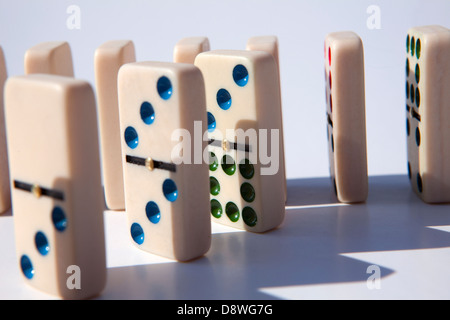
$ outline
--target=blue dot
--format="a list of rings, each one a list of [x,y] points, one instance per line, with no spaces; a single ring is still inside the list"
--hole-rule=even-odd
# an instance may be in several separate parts
[[[133,223],[131,227],[131,236],[132,238],[137,244],[141,245],[144,241],[144,233],[142,227],[137,223]]]
[[[22,255],[21,259],[20,260],[20,265],[23,273],[25,277],[29,279],[33,278],[35,272],[31,261],[27,255]]]
[[[217,94],[217,97],[216,97],[218,105],[224,110],[228,110],[231,106],[232,101],[230,93],[225,89],[220,89]]]
[[[243,65],[239,64],[233,69],[233,78],[236,84],[241,87],[245,86],[248,82],[249,76],[248,71]]]
[[[52,211],[52,220],[55,228],[59,231],[63,231],[66,229],[67,225],[67,219],[65,213],[63,209],[59,207],[55,207]]]
[[[167,100],[171,97],[173,91],[171,81],[166,77],[164,76],[160,78],[159,79],[157,83],[157,90],[159,94],[162,99]]]
[[[138,145],[139,141],[138,135],[136,131],[133,127],[130,126],[125,129],[125,135],[124,133],[125,140],[127,144],[131,149],[135,149]]]
[[[155,114],[154,110],[152,106],[149,102],[143,102],[140,109],[140,113],[141,117],[145,124],[149,125],[153,123],[155,119]]]
[[[208,131],[211,132],[213,132],[215,130],[216,126],[216,121],[214,116],[209,112],[207,112],[208,127]]]
[[[174,181],[170,179],[166,179],[163,184],[163,191],[164,195],[168,201],[173,202],[176,200],[177,200],[178,194],[177,186],[176,185]]]
[[[155,224],[159,222],[161,217],[160,210],[158,206],[155,202],[151,201],[147,203],[145,210],[146,210],[146,214],[148,218],[151,222]]]
[[[35,238],[35,243],[36,247],[40,254],[45,255],[43,256],[47,255],[50,249],[48,241],[46,237],[43,232],[40,231],[36,233]]]

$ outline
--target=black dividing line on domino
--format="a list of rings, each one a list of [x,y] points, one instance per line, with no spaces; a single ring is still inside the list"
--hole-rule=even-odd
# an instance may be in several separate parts
[[[156,169],[166,170],[172,172],[176,172],[176,166],[175,164],[159,161],[149,158],[143,158],[134,156],[126,155],[126,162],[137,165],[146,167],[151,170]]]
[[[240,151],[251,152],[251,149],[249,145],[248,144],[244,144],[244,145],[232,142],[228,142],[231,149],[236,149],[234,150]],[[223,147],[223,142],[219,140],[213,139],[209,139],[208,142],[208,144],[216,147]]]
[[[416,119],[420,122],[421,121],[421,117],[420,114],[415,111],[414,108],[411,108],[411,113],[412,117]]]
[[[327,121],[330,126],[333,127],[333,120],[332,122],[331,118],[329,114],[327,114]]]
[[[40,186],[35,184],[31,184],[15,180],[14,181],[14,188],[32,193],[37,197],[44,196],[59,200],[64,200],[64,193],[60,191],[46,188]]]

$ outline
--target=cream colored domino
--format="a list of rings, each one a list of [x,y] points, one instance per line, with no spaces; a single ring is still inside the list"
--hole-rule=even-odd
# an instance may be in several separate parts
[[[327,112],[327,127],[329,144],[330,173],[338,200],[342,202],[364,202],[368,195],[368,184],[367,161],[365,115],[364,55],[362,42],[358,35],[352,32],[336,32],[327,35],[325,41],[325,69]]]
[[[279,59],[279,49],[278,38],[275,36],[255,36],[248,39],[246,47],[247,50],[258,51],[264,51],[270,53],[274,58],[277,65],[279,81],[280,81],[280,93],[281,91],[280,64]],[[285,163],[284,133],[283,124],[282,120],[281,127],[281,136],[282,142],[280,153],[280,157],[282,157],[281,162]],[[286,167],[284,163],[285,172],[284,170],[285,190],[285,194],[287,198]],[[281,109],[282,107],[280,102]]]
[[[70,45],[66,42],[62,41],[55,41],[51,42],[46,42],[40,43],[28,49],[25,55],[24,64],[25,74],[33,74],[38,73],[58,75],[72,77],[74,76],[73,63]]]
[[[412,188],[421,199],[428,203],[450,202],[450,66],[450,30],[440,26],[421,26],[409,29],[406,40],[406,114],[408,165],[408,173]]]
[[[5,124],[4,113],[3,96],[4,84],[7,78],[7,73],[5,59],[3,51],[0,46],[0,214],[4,213],[10,209],[11,203],[9,173],[7,150],[6,137]]]
[[[285,214],[285,193],[284,166],[281,155],[281,123],[280,90],[277,67],[274,59],[270,54],[262,51],[241,51],[224,50],[201,53],[197,57],[194,64],[202,70],[205,82],[208,117],[208,136],[210,145],[209,149],[211,158],[210,171],[210,192],[212,221],[254,232],[264,232],[277,227],[283,222]],[[272,153],[272,161],[263,161],[265,155]],[[266,137],[267,143],[262,139]]]
[[[101,182],[95,97],[92,88],[87,82],[67,77],[40,74],[14,77],[9,78],[5,87],[5,108],[16,246],[18,265],[25,280],[30,285],[47,293],[66,299],[77,299],[93,297],[103,290],[106,280],[106,265]]]
[[[209,250],[211,242],[211,220],[209,214],[208,181],[208,166],[202,159],[202,151],[206,149],[208,143],[202,139],[202,128],[206,129],[206,113],[204,83],[200,70],[191,64],[151,62],[125,64],[119,71],[118,87],[119,95],[120,127],[122,146],[126,209],[131,237],[136,246],[148,252],[181,261],[187,261],[202,256]],[[180,151],[185,156],[192,154],[191,142],[197,145],[197,161],[181,160]],[[177,137],[181,132],[189,135],[181,143]],[[199,136],[195,136],[195,125],[200,126]]]
[[[175,46],[173,57],[174,62],[179,63],[185,63],[194,64],[195,58],[198,54],[210,50],[210,43],[208,37],[190,37],[181,39]]]
[[[124,210],[125,206],[124,185],[123,180],[122,159],[118,101],[117,84],[118,72],[120,67],[127,63],[135,62],[135,50],[133,42],[128,40],[115,40],[104,43],[96,49],[94,62],[97,99],[97,104],[99,119],[101,156],[105,199],[107,207],[112,210]]]

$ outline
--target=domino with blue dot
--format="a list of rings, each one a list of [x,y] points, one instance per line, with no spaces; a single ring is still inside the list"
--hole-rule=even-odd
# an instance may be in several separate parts
[[[207,142],[203,140],[203,130],[206,130],[206,113],[204,83],[200,70],[191,64],[162,62],[140,62],[127,64],[120,69],[118,82],[119,98],[119,109],[126,210],[132,242],[139,248],[145,251],[168,258],[180,261],[188,261],[202,256],[209,250],[211,243],[211,220],[209,215],[208,186],[208,167],[202,158],[202,153],[207,147]],[[185,134],[180,142],[180,132]],[[187,159],[188,154],[194,157]]]
[[[408,163],[407,167],[412,189],[424,202],[431,203],[450,202],[450,139],[450,83],[450,30],[441,26],[433,25],[416,27],[409,29],[406,38],[406,123]]]
[[[113,40],[104,43],[96,49],[94,62],[98,112],[99,120],[101,155],[105,201],[108,208],[112,210],[125,210],[125,205],[124,186],[123,179],[122,158],[119,116],[117,85],[118,72],[121,66],[127,63],[135,62],[135,50],[133,42],[129,40]]]
[[[330,173],[333,185],[338,201],[347,203],[364,202],[368,195],[367,155],[366,144],[365,109],[364,60],[363,44],[359,36],[353,32],[337,32],[326,35],[324,49],[325,71],[327,131],[330,166]]]
[[[176,44],[174,48],[173,57],[173,61],[176,63],[185,63],[194,64],[195,58],[199,53],[205,52],[210,50],[210,43],[208,38],[200,36],[201,37],[189,37],[179,40]]]
[[[28,49],[25,54],[24,61],[24,68],[25,74],[48,74],[72,77],[74,77],[74,72],[72,56],[70,45],[64,41],[54,41],[50,42],[42,42]]]
[[[26,283],[49,294],[65,299],[80,299],[89,298],[100,294],[106,284],[106,265],[103,211],[96,110],[94,93],[89,83],[69,77],[39,74],[9,77],[5,86],[5,113],[11,182],[12,208],[14,219],[16,249],[19,269]],[[79,267],[78,290],[67,285],[73,266]]]
[[[197,56],[195,63],[202,72],[205,82],[208,123],[208,132],[210,159],[210,211],[214,222],[253,232],[264,232],[280,226],[285,216],[285,193],[284,162],[281,153],[282,146],[280,89],[277,65],[271,54],[261,51],[237,50],[217,50],[202,53]],[[278,154],[272,160],[273,172],[265,172],[269,164],[262,164],[262,154],[266,155],[268,150]],[[262,140],[262,133],[266,133],[267,141]]]
[[[0,214],[4,213],[10,209],[11,205],[10,185],[9,176],[8,159],[7,152],[6,135],[5,126],[4,111],[3,96],[4,84],[7,78],[7,72],[4,54],[2,49],[0,46]]]

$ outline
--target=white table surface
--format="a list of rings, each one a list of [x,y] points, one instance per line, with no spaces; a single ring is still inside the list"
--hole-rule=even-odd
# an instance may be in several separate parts
[[[227,299],[235,300],[296,299],[450,299],[450,205],[431,205],[423,203],[410,189],[407,177],[402,175],[370,177],[369,198],[365,204],[351,205],[338,204],[331,192],[331,186],[328,178],[288,180],[288,198],[285,223],[279,228],[264,234],[254,234],[236,230],[213,223],[213,232],[211,249],[204,257],[188,263],[180,263],[140,251],[130,241],[124,212],[105,211],[105,223],[107,250],[108,281],[103,293],[96,299],[200,299],[204,300]],[[15,255],[13,225],[13,218],[10,212],[0,216],[0,299],[55,299],[26,284],[21,275]],[[370,266],[378,267],[381,275],[378,288],[369,288],[368,282]]]

